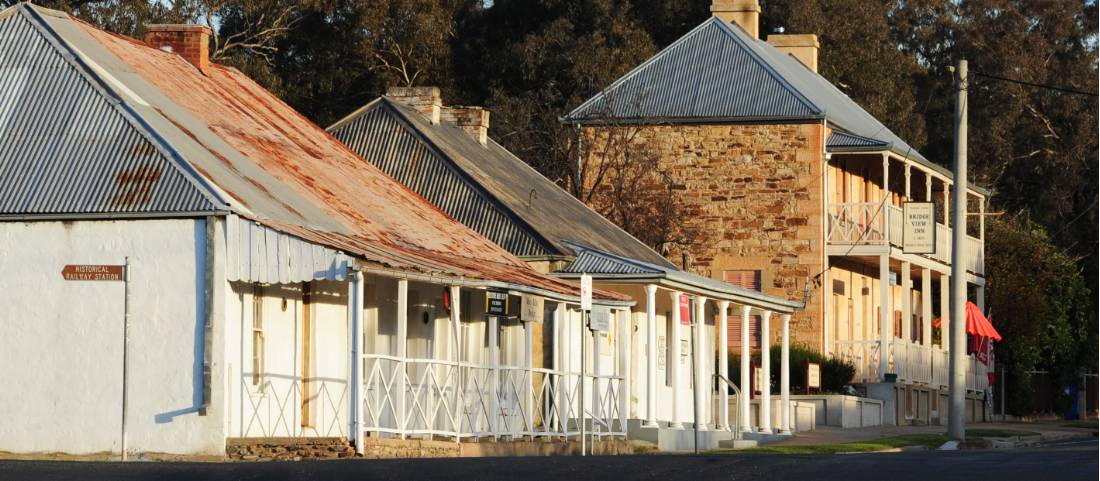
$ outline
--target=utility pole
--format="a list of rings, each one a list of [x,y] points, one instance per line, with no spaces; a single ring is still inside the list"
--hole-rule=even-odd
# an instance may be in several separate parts
[[[967,103],[968,73],[967,60],[959,60],[955,73],[957,103],[955,119],[954,192],[954,205],[952,231],[951,306],[949,380],[949,436],[960,441],[965,440],[965,400],[967,355],[966,350],[966,310],[967,292],[965,262],[967,258],[965,247],[967,200],[967,127],[968,107]]]

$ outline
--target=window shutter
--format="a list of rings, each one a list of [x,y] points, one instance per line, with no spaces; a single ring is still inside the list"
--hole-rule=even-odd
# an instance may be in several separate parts
[[[745,289],[761,291],[761,270],[725,270],[723,273],[723,281]]]
[[[731,316],[727,325],[728,348],[739,352],[741,345],[741,326],[742,320],[741,316]],[[759,348],[761,343],[761,333],[760,329],[761,319],[761,315],[751,315],[749,323],[750,338],[749,341],[750,348]]]

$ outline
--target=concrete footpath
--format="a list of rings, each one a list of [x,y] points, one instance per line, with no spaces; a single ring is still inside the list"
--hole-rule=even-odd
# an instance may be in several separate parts
[[[869,441],[885,437],[924,434],[945,434],[947,426],[885,426],[843,429],[838,427],[818,426],[815,431],[801,432],[790,439],[772,444],[770,446],[784,446],[817,445]],[[1027,441],[1045,443],[1096,438],[1097,429],[1065,427],[1059,422],[1030,422],[984,423],[968,424],[966,429],[1027,431],[1038,433],[1038,440],[1033,436],[1027,436]],[[1022,442],[1026,437],[1021,436]]]

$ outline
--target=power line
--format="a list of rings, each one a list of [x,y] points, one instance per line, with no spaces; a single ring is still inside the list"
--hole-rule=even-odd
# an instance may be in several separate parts
[[[1088,92],[1052,85],[1036,83],[992,75],[974,71],[969,72],[974,75],[991,79],[1039,88],[1058,91],[1066,93],[1096,97],[1100,96],[1100,94],[1092,92]]]

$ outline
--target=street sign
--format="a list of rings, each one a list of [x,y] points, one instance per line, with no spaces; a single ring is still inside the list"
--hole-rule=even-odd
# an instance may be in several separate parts
[[[599,306],[592,309],[590,316],[589,326],[592,331],[604,332],[608,332],[610,327],[611,313],[609,307]]]
[[[592,311],[592,277],[583,273],[580,279],[581,291],[581,310]]]
[[[543,323],[544,307],[544,298],[534,295],[524,294],[521,299],[522,303],[521,315],[521,319],[525,321]]]
[[[904,253],[921,254],[931,254],[936,252],[936,228],[934,202],[906,202],[903,207],[903,235],[902,244]]]
[[[68,281],[125,281],[125,275],[124,277],[125,266],[121,265],[65,265],[61,273],[64,279]]]
[[[486,300],[485,311],[487,315],[494,316],[506,316],[508,311],[508,292],[490,291],[486,291]]]
[[[679,298],[680,322],[683,325],[691,325],[691,317],[690,298],[685,294],[680,294]]]

